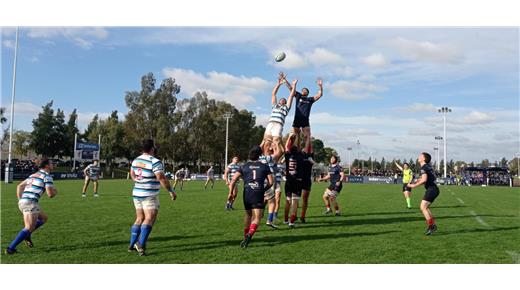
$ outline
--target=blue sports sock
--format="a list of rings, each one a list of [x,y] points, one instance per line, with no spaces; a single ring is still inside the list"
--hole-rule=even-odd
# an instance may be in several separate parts
[[[145,248],[148,237],[150,234],[152,230],[152,226],[147,224],[142,224],[140,230],[141,228],[141,234],[139,238],[139,242],[142,247]]]
[[[37,219],[35,227],[35,230],[42,226],[45,222],[40,219]]]
[[[274,213],[269,213],[268,216],[268,222],[272,222],[274,217]]]
[[[132,224],[131,230],[130,247],[133,247],[137,241],[139,237],[141,230],[141,225],[135,224],[133,226]]]
[[[27,238],[27,236],[30,236],[30,231],[24,228],[19,232],[17,236],[12,242],[9,246],[9,249],[13,250],[16,249],[17,245],[19,244]]]

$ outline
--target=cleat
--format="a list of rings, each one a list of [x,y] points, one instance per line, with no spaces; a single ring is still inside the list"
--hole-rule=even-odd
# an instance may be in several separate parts
[[[82,198],[86,198],[86,194],[82,194]]]
[[[426,231],[425,234],[426,235],[430,235],[437,230],[437,226],[434,224],[430,226],[429,226]]]
[[[285,220],[283,223],[286,225],[290,224],[289,223],[289,221]]]
[[[407,207],[408,210],[411,210],[413,208],[411,207]]]
[[[128,252],[135,252],[136,251],[135,247],[131,246],[128,247]]]
[[[328,209],[324,211],[323,214],[324,215],[328,215],[332,213],[333,212],[329,209]]]
[[[135,250],[137,251],[140,256],[146,256],[145,249],[138,243],[137,242],[134,246]]]
[[[16,253],[18,253],[16,249],[14,249],[6,248],[5,250],[5,254],[8,255],[12,255]]]
[[[243,248],[247,248],[252,238],[253,237],[249,234],[246,234],[243,241],[240,243],[240,247]]]
[[[295,223],[289,223],[288,226],[289,228],[294,229],[295,227]]]
[[[341,213],[339,211],[335,213],[335,216],[341,216]]]
[[[301,223],[304,224],[306,223],[306,221],[304,217],[301,217],[300,220]]]
[[[266,223],[267,226],[273,228],[273,229],[277,229],[280,228],[276,225],[272,223],[268,223],[270,222]]]
[[[96,197],[100,197],[99,196],[98,194],[94,194],[95,199]]]
[[[30,236],[26,238],[24,242],[25,242],[26,246],[29,248],[33,248],[34,246],[34,245]]]

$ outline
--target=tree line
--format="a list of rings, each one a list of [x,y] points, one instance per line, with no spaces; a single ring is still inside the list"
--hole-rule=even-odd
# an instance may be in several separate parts
[[[181,88],[174,78],[167,78],[158,83],[152,72],[141,77],[140,90],[125,92],[125,103],[129,112],[121,119],[116,109],[105,119],[96,114],[82,133],[77,126],[78,114],[76,108],[67,117],[62,109],[55,110],[53,101],[48,102],[32,123],[33,128],[32,132],[16,131],[13,137],[13,151],[16,156],[26,156],[31,151],[41,156],[64,158],[72,158],[74,151],[74,136],[78,133],[78,142],[98,143],[98,135],[101,135],[101,158],[108,168],[112,168],[117,158],[124,158],[131,160],[138,155],[141,141],[146,138],[154,139],[160,158],[176,164],[186,164],[194,170],[198,170],[211,164],[223,168],[225,156],[225,141],[226,124],[224,114],[231,113],[229,124],[229,159],[236,155],[242,160],[247,159],[247,154],[252,145],[261,143],[265,128],[256,124],[256,117],[252,111],[237,108],[228,102],[211,99],[205,91],[195,93],[191,98],[178,99]],[[314,138],[315,161],[326,163],[331,154],[337,154],[335,149],[324,146],[324,141]],[[9,137],[4,135],[3,142]],[[4,121],[2,108],[2,123]]]

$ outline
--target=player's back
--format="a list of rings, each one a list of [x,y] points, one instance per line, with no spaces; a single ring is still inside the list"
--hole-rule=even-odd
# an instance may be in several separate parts
[[[158,194],[160,189],[160,183],[155,174],[164,171],[162,163],[159,159],[147,154],[143,154],[136,158],[132,163],[131,169],[136,177],[133,190],[133,195],[139,197],[154,196]]]
[[[264,182],[271,173],[269,166],[265,164],[260,161],[249,161],[240,167],[240,172],[244,180],[245,185],[244,187],[244,191],[259,192],[265,192],[265,186]]]
[[[53,180],[50,174],[43,170],[39,170],[39,171],[29,176],[26,180],[26,185],[22,194],[21,199],[27,199],[31,200],[38,201],[41,196],[45,191],[45,187],[53,185]]]
[[[303,157],[301,153],[301,152],[289,152],[285,154],[286,168],[286,175],[287,179],[301,179],[302,177],[302,173]]]

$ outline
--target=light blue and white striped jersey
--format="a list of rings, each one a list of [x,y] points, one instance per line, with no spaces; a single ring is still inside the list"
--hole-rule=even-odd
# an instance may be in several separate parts
[[[272,110],[270,117],[269,122],[276,122],[281,124],[284,125],[286,116],[288,115],[290,109],[285,105],[275,104],[277,105],[273,105]]]
[[[158,195],[161,186],[159,181],[154,174],[164,172],[163,164],[160,160],[148,154],[142,154],[133,161],[132,164],[131,169],[134,173],[136,177],[133,190],[133,197],[145,197],[154,196]]]
[[[277,183],[281,183],[282,181],[282,167],[275,163],[273,167],[275,176],[275,180]]]
[[[275,173],[274,168],[275,164],[274,161],[274,157],[271,155],[261,155],[258,160],[264,164],[268,165],[272,173]]]
[[[90,176],[90,178],[94,179],[98,179],[100,174],[101,169],[99,165],[89,164],[86,168]]]
[[[238,164],[234,163],[230,163],[227,167],[229,171],[228,176],[228,180],[231,181],[237,171],[240,167]]]
[[[29,200],[38,201],[41,196],[45,191],[47,187],[53,187],[53,179],[50,174],[43,170],[39,170],[39,171],[33,174],[26,179],[26,186],[22,194],[21,199],[25,199]]]

